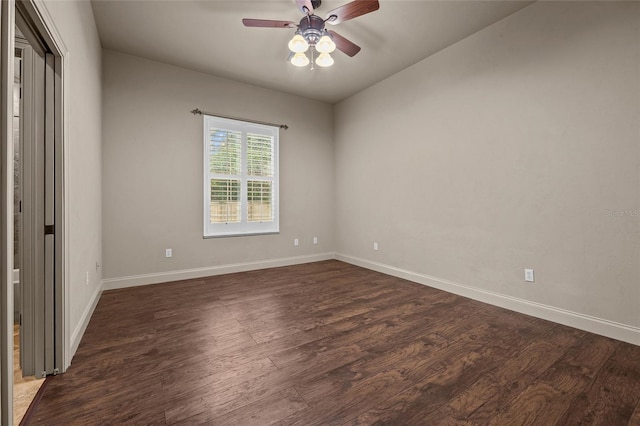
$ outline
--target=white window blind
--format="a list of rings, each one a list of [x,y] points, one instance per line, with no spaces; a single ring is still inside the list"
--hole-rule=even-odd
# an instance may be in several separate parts
[[[204,177],[204,236],[208,237],[271,233],[279,232],[278,207],[278,144],[279,128],[275,127],[204,115]]]

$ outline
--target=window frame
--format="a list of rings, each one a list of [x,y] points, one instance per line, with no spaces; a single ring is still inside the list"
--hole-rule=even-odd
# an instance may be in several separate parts
[[[212,238],[259,235],[279,234],[279,127],[220,117],[203,114],[203,239]],[[240,175],[225,175],[218,173],[210,173],[210,128],[216,128],[241,133],[241,152]],[[211,211],[211,182],[213,178],[224,179],[240,179],[240,222],[232,223],[211,223],[210,219]],[[273,138],[272,160],[273,164],[273,177],[255,176],[248,175],[248,163],[247,158],[248,134],[255,134]],[[249,222],[248,217],[248,181],[267,181],[272,182],[272,198],[273,222]]]

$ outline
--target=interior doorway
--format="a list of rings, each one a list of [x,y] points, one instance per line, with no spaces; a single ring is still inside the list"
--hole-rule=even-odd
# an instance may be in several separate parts
[[[21,253],[23,249],[22,208],[23,189],[22,185],[23,177],[22,158],[24,154],[23,143],[22,119],[24,105],[22,101],[23,89],[23,65],[22,56],[30,47],[28,42],[18,27],[16,25],[15,34],[14,79],[13,88],[13,230],[13,292],[14,296],[13,331],[13,421],[15,425],[19,424],[45,379],[38,378],[33,374],[26,374],[22,367],[24,355],[28,357],[21,342],[25,334],[21,332],[22,314],[22,288],[20,280],[21,260]]]
[[[13,137],[14,148],[14,348],[13,423],[19,423],[46,376],[56,374],[62,370],[62,279],[61,245],[58,241],[61,226],[56,233],[56,225],[62,214],[61,203],[61,115],[60,62],[49,47],[42,33],[42,24],[28,3],[17,2],[15,14],[15,56]]]
[[[0,150],[0,204],[2,212],[0,216],[0,266],[2,270],[0,292],[0,424],[13,423],[13,364],[23,367],[20,375],[47,376],[63,372],[70,363],[69,313],[65,308],[69,304],[68,283],[68,210],[67,187],[68,141],[66,135],[68,105],[64,102],[63,95],[68,92],[70,81],[65,72],[64,59],[68,52],[44,2],[29,0],[1,1],[0,12],[0,71],[2,83],[0,87],[0,119],[2,126]],[[16,27],[28,45],[20,52],[20,103],[18,117],[13,116],[14,56]],[[20,212],[17,237],[13,235],[14,211],[13,193],[14,160],[18,160],[20,196],[16,210]],[[17,361],[13,363],[14,319],[17,319],[20,352]],[[19,131],[20,145],[15,158],[12,130],[15,126]],[[13,309],[14,301],[13,280],[18,284],[18,312]],[[18,239],[18,247],[14,252],[14,238]],[[17,254],[18,262],[13,264],[13,254]],[[19,121],[14,127],[14,119]]]
[[[24,243],[24,230],[22,225],[24,189],[23,185],[24,175],[23,161],[25,141],[23,140],[25,133],[22,126],[30,123],[25,123],[23,95],[26,91],[23,85],[25,76],[33,73],[33,69],[25,70],[23,56],[32,54],[32,48],[20,29],[16,24],[15,34],[14,80],[13,95],[13,159],[14,175],[14,233],[13,237],[14,249],[13,278],[14,304],[14,316],[13,397],[13,419],[15,425],[19,424],[44,381],[43,377],[36,377],[34,372],[23,369],[24,359],[34,357],[29,351],[33,350],[28,344],[26,348],[23,342],[25,335],[22,325],[23,310],[22,305],[24,301],[23,290],[24,278],[20,277],[25,270],[21,265],[24,250],[29,248]],[[28,60],[28,66],[33,67],[32,61]],[[27,91],[34,90],[30,86]]]

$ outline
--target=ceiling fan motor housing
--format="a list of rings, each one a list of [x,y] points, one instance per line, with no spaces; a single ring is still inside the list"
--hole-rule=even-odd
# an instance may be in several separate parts
[[[299,26],[299,30],[301,34],[310,45],[315,45],[318,41],[324,34],[325,23],[323,19],[315,15],[309,15],[301,19]]]

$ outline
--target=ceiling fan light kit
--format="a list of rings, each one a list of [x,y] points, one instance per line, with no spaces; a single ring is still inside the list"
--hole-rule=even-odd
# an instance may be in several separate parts
[[[288,46],[291,51],[295,53],[302,53],[306,52],[309,48],[309,44],[300,33],[296,33],[293,38],[289,41]]]
[[[334,64],[334,60],[330,55],[329,53],[321,53],[315,60],[315,62],[318,66],[323,67],[329,67],[333,65]]]
[[[299,67],[303,67],[307,66],[310,62],[309,58],[303,53],[301,53],[303,52],[297,53],[292,57],[290,62],[295,66]]]
[[[336,45],[329,34],[323,28],[321,32],[312,28],[308,28],[301,31],[299,30],[289,42],[288,47],[295,54],[292,58],[291,63],[296,66],[301,67],[305,67],[312,61],[317,65],[321,67],[329,67],[333,65],[334,61],[330,53],[336,50]],[[312,57],[311,61],[304,54],[310,47],[320,54],[313,60],[313,52],[310,53]]]
[[[334,31],[329,31],[325,28],[326,24],[334,25],[374,11],[379,9],[379,4],[377,0],[356,0],[330,11],[327,18],[323,19],[313,13],[320,5],[322,0],[296,0],[298,7],[305,15],[297,25],[290,21],[283,21],[252,19],[243,19],[243,24],[248,27],[279,28],[297,28],[296,33],[288,44],[289,50],[294,54],[289,58],[292,65],[303,67],[315,64],[321,67],[331,67],[334,63],[334,59],[329,55],[337,49],[352,57],[360,51],[360,47]],[[311,59],[304,53],[310,50]],[[318,52],[318,56],[316,58],[314,52]]]
[[[328,35],[323,35],[318,42],[315,47],[318,52],[328,54],[334,52],[336,49],[336,45],[333,41],[331,37]]]

